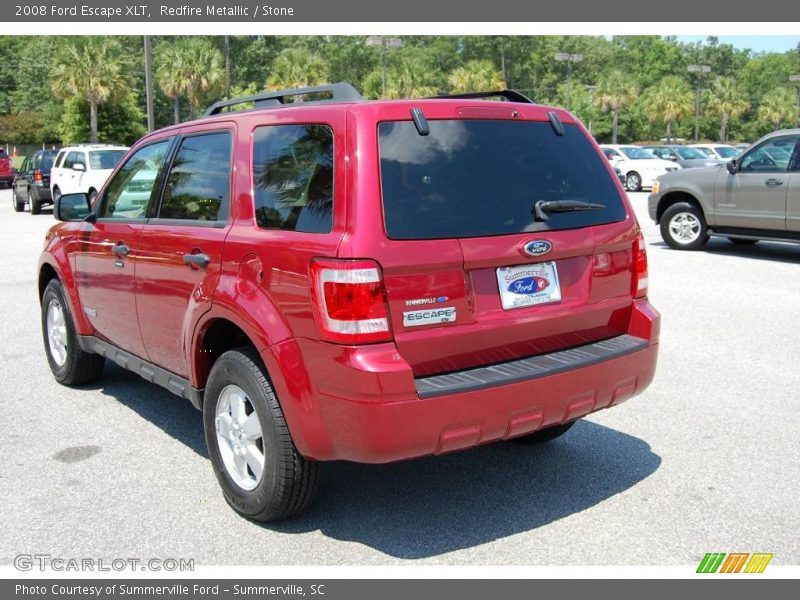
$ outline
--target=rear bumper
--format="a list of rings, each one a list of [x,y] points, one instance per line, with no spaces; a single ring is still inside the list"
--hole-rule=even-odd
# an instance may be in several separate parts
[[[352,348],[301,339],[289,340],[264,352],[269,372],[279,368],[284,377],[272,377],[292,435],[300,453],[316,460],[348,460],[371,463],[382,463],[457,450],[531,433],[535,430],[573,420],[600,409],[619,404],[644,390],[653,379],[657,360],[659,315],[645,300],[636,301],[625,341],[629,345],[623,352],[611,353],[607,359],[580,361],[555,370],[497,377],[492,382],[459,391],[445,387],[431,393],[430,383],[438,377],[415,380],[408,364],[400,357],[392,343]],[[558,352],[529,360],[541,369],[543,360],[558,359]]]

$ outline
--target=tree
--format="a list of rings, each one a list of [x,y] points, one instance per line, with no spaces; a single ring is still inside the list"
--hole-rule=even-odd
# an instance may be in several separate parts
[[[655,121],[660,121],[666,124],[666,135],[668,143],[672,141],[672,131],[675,121],[692,113],[694,104],[693,94],[686,81],[676,76],[669,76],[664,78],[656,85],[646,90],[642,98],[644,111],[648,118]]]
[[[798,114],[800,110],[797,105],[794,90],[784,87],[780,87],[772,90],[764,95],[758,108],[757,114],[759,119],[770,124],[773,130],[780,129],[783,123],[789,123],[794,124],[798,119]]]
[[[431,96],[436,94],[438,90],[436,82],[441,74],[430,62],[424,52],[417,48],[412,47],[408,49],[404,48],[393,57],[388,68],[386,98],[409,98]],[[376,69],[366,77],[363,83],[363,93],[370,98],[377,98],[381,96],[382,73],[381,69]]]
[[[491,60],[470,60],[464,65],[453,70],[448,77],[448,81],[451,93],[462,93],[482,91],[500,90],[506,88],[506,83],[501,72],[494,65]]]
[[[181,54],[181,74],[180,79],[183,83],[183,90],[190,107],[190,118],[195,117],[207,94],[219,92],[224,84],[224,58],[221,52],[209,41],[203,38],[183,38],[179,47]]]
[[[98,142],[98,106],[106,102],[124,89],[129,80],[124,70],[128,65],[128,60],[122,51],[121,45],[114,38],[92,36],[71,40],[61,47],[54,58],[50,76],[53,91],[58,97],[66,100],[77,96],[88,103],[90,118],[90,142]]]
[[[612,115],[612,143],[617,144],[619,125],[619,112],[624,108],[634,103],[638,97],[638,91],[635,84],[631,83],[630,78],[622,71],[618,69],[612,69],[600,75],[594,94],[594,104],[605,112],[610,111]]]
[[[326,82],[327,76],[327,64],[321,56],[307,49],[298,47],[285,49],[278,54],[271,66],[271,72],[266,81],[267,89],[274,90],[287,89],[319,85]]]
[[[138,105],[136,95],[131,91],[99,106],[98,111],[98,140],[107,143],[131,144],[146,133],[147,129],[144,124],[146,116]],[[87,101],[78,97],[74,97],[64,103],[62,116],[58,128],[62,144],[73,144],[85,141],[90,132],[86,119]]]
[[[184,93],[185,85],[184,77],[185,73],[183,62],[184,54],[179,41],[175,43],[163,42],[156,47],[155,57],[156,77],[159,87],[164,94],[173,100],[173,108],[174,124],[180,123],[180,97]]]
[[[706,99],[705,103],[706,111],[710,114],[720,116],[720,124],[719,141],[725,143],[728,138],[728,128],[730,119],[736,119],[749,109],[750,104],[742,88],[732,77],[717,77],[706,92]]]

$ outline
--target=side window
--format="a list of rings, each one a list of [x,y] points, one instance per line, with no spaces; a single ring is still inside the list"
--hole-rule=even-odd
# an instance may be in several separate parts
[[[131,156],[117,172],[107,186],[97,217],[111,219],[145,219],[147,206],[151,198],[158,174],[165,161],[172,139],[172,137],[141,148]]]
[[[20,171],[24,173],[28,171],[30,167],[31,162],[31,158],[27,156],[23,162]]]
[[[787,171],[796,144],[800,136],[795,135],[773,138],[766,141],[747,153],[742,159],[740,168],[740,172],[753,172],[757,173],[782,172]]]
[[[64,162],[63,167],[67,169],[72,169],[74,162],[78,162],[77,157],[78,156],[76,152],[72,151],[67,154]]]
[[[226,131],[191,136],[183,139],[172,161],[163,196],[158,218],[216,222],[227,221],[230,201],[231,157],[231,133]]]
[[[266,126],[257,128],[254,135],[253,167],[256,219],[259,227],[313,233],[326,233],[331,231],[333,218],[334,171],[333,167],[334,153],[333,131],[329,126],[307,124]]]
[[[41,153],[37,153],[33,155],[33,156],[30,168],[34,171],[38,169],[40,164]]]
[[[58,153],[54,166],[56,168],[62,167],[62,163],[66,154],[64,151]]]

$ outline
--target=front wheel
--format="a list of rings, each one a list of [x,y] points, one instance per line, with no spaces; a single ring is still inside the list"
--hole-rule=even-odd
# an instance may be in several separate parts
[[[641,176],[637,172],[633,171],[626,175],[626,180],[625,184],[628,191],[636,192],[641,190],[642,182]]]
[[[661,219],[660,229],[663,240],[673,249],[686,250],[699,250],[708,242],[707,226],[702,211],[695,205],[684,202],[680,202],[671,206],[666,210]]]
[[[204,400],[203,415],[205,436],[212,465],[226,500],[236,512],[248,518],[259,521],[274,521],[292,516],[304,510],[311,500],[317,488],[319,465],[302,457],[295,448],[280,406],[268,378],[258,353],[252,347],[242,347],[224,353],[215,362],[208,379]]]
[[[541,429],[530,434],[514,438],[513,441],[525,444],[539,444],[548,442],[561,436],[568,432],[574,425],[577,421],[572,421],[570,422]]]
[[[98,379],[102,373],[104,365],[104,357],[85,352],[79,346],[76,331],[62,285],[58,279],[52,279],[46,287],[41,302],[41,322],[46,356],[51,370],[56,380],[65,385],[79,385],[89,383]]]

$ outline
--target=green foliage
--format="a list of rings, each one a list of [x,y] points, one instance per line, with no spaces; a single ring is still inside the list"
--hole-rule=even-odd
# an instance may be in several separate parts
[[[794,126],[798,120],[800,113],[797,102],[797,94],[794,90],[784,87],[780,87],[772,90],[763,96],[758,111],[758,117],[760,120],[770,124],[773,129],[778,129],[784,125]]]
[[[691,114],[694,106],[693,94],[687,82],[676,76],[669,76],[664,78],[656,85],[646,90],[642,98],[644,114],[653,121],[662,121],[666,126],[666,137],[669,142],[673,136],[673,124],[678,120]]]
[[[490,60],[472,59],[464,65],[453,70],[448,77],[451,93],[461,93],[505,89],[506,85],[502,72],[496,68]]]
[[[266,79],[266,88],[272,90],[287,89],[317,85],[327,82],[328,65],[321,56],[312,51],[299,47],[287,49],[278,54],[274,61],[269,75]]]
[[[145,121],[146,117],[138,106],[136,97],[132,92],[122,97],[101,105],[98,110],[98,143],[116,143],[130,145],[146,133]],[[85,117],[88,112],[88,105],[85,100],[78,98],[73,98],[64,103],[64,108],[59,127],[59,135],[63,144],[85,143],[89,139],[90,133],[89,123]]]

